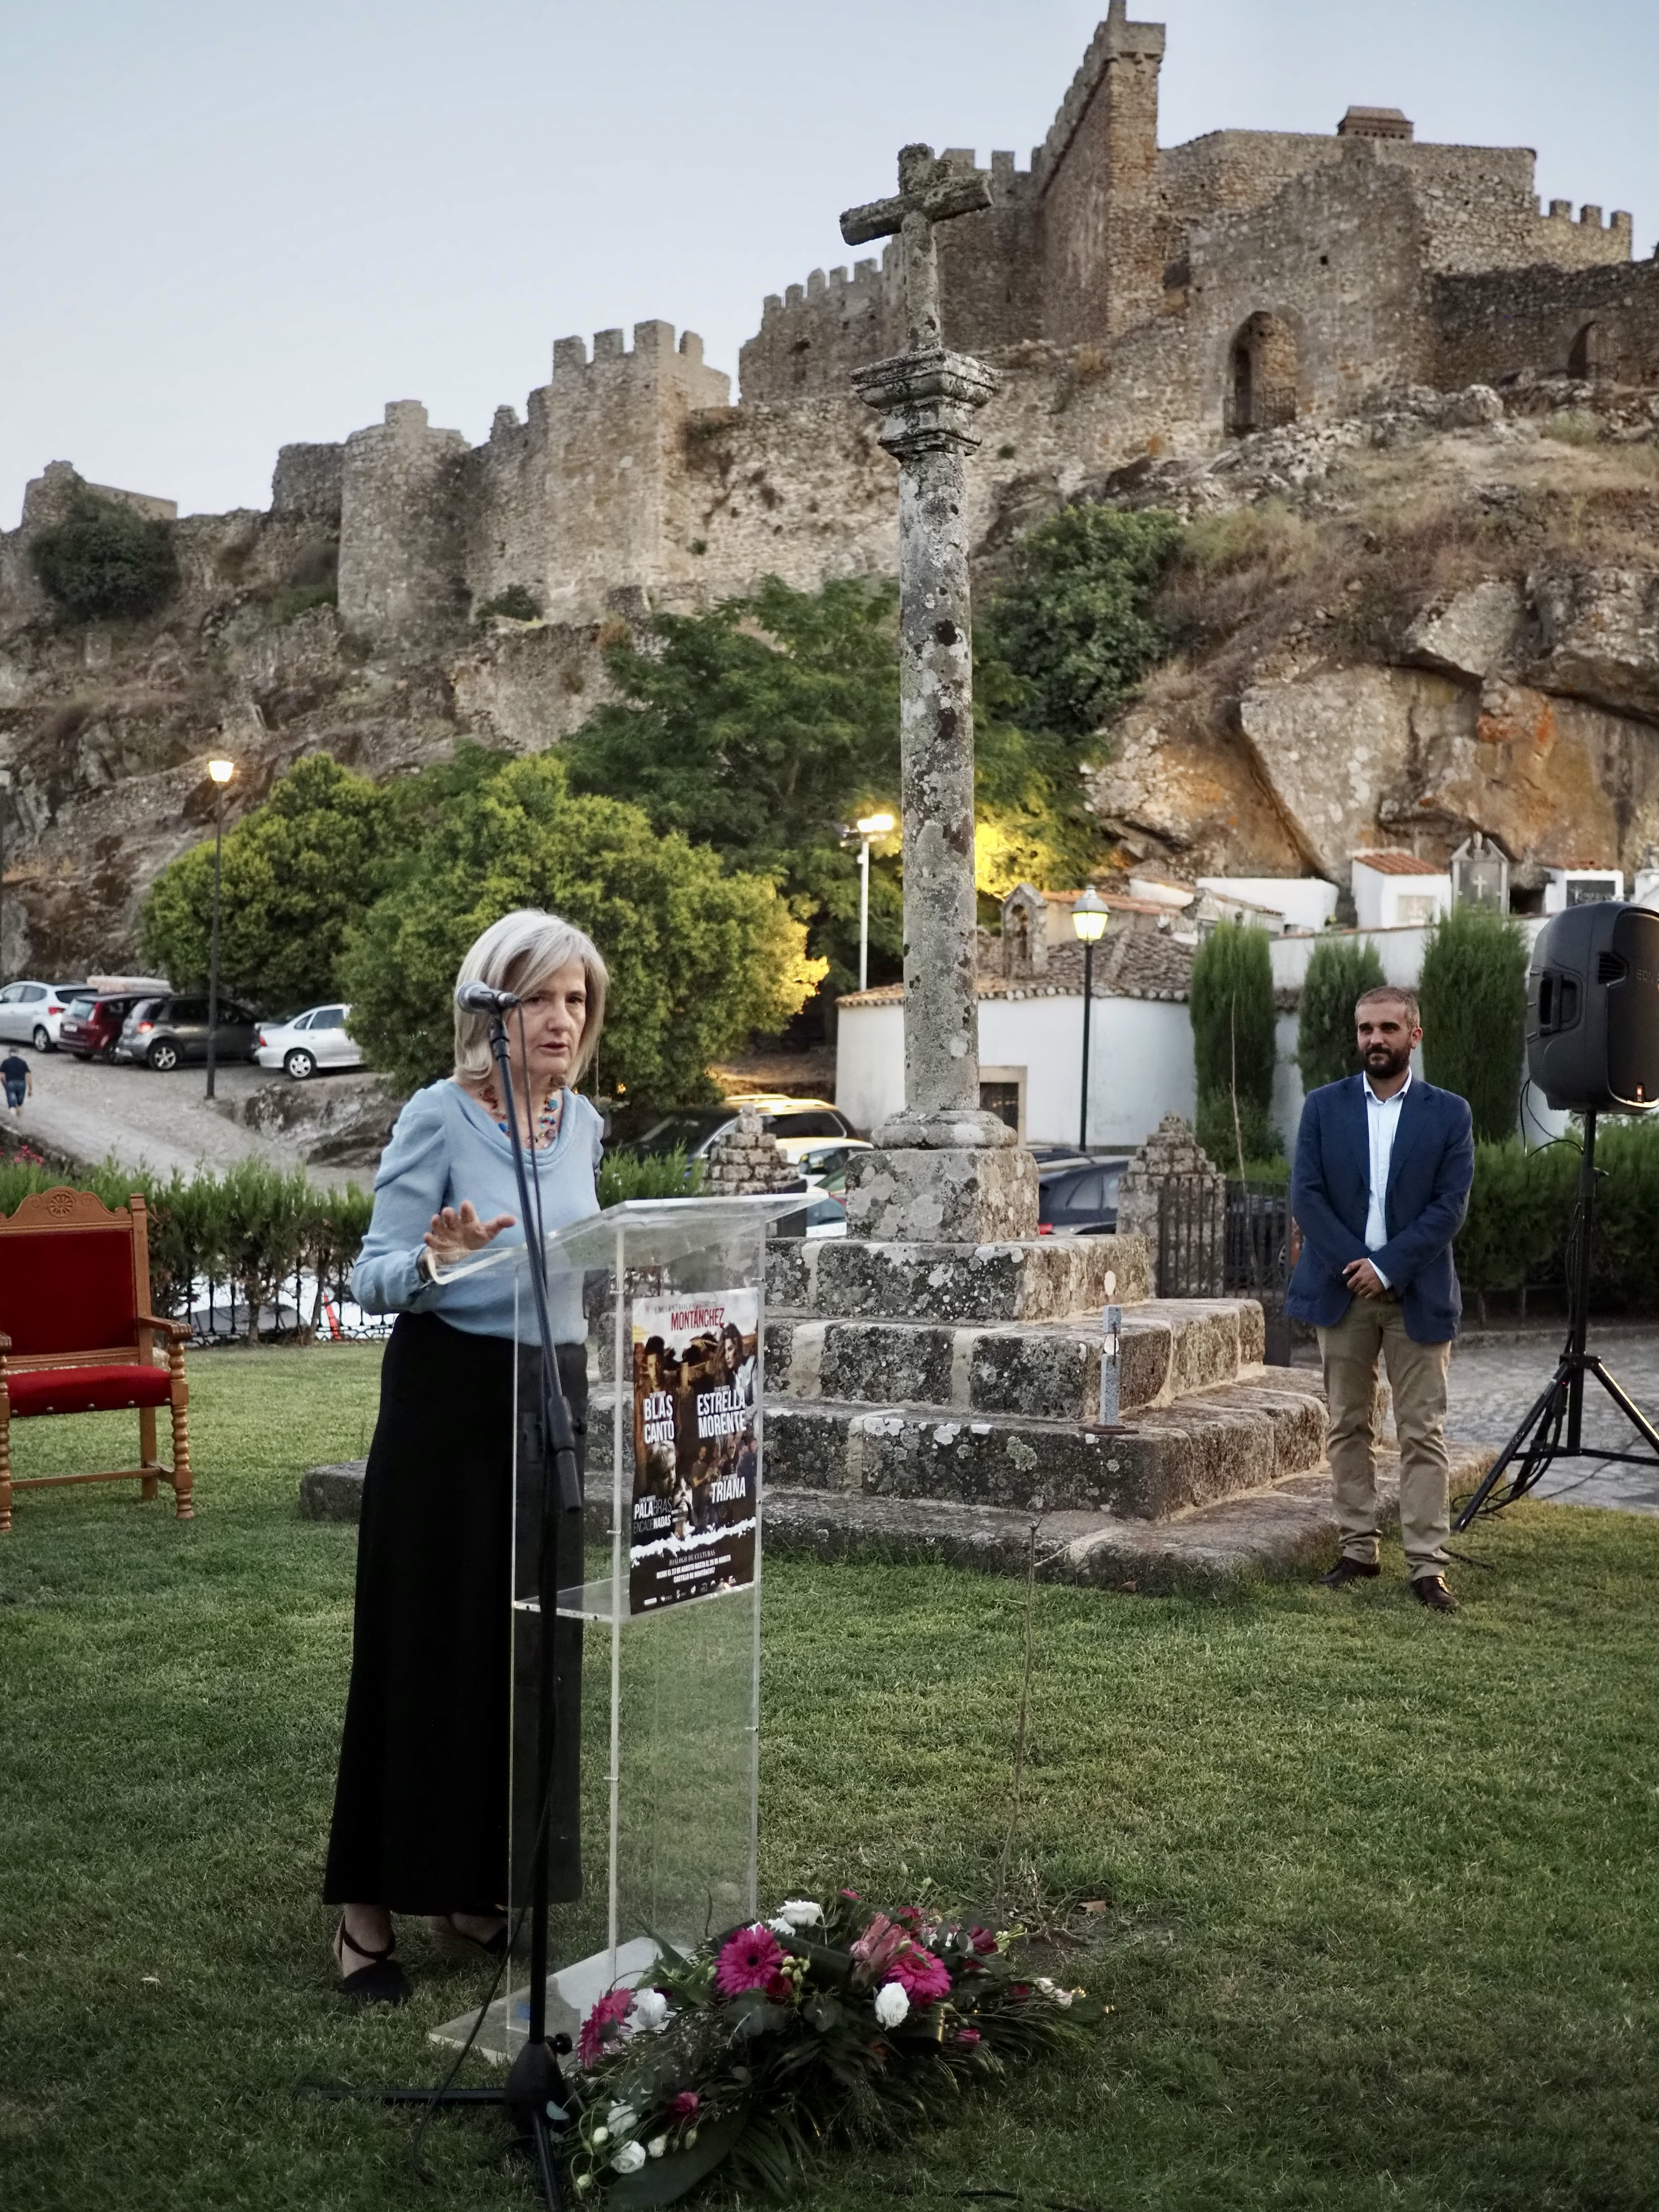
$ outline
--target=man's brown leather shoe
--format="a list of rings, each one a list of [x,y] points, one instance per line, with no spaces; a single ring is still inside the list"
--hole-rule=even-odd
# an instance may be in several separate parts
[[[1345,1557],[1340,1559],[1333,1568],[1318,1578],[1318,1586],[1337,1590],[1358,1579],[1376,1579],[1381,1571],[1378,1564],[1360,1562]]]
[[[1450,1591],[1443,1577],[1438,1574],[1413,1578],[1411,1583],[1412,1594],[1418,1601],[1429,1608],[1443,1613],[1451,1613],[1458,1609],[1458,1601]]]

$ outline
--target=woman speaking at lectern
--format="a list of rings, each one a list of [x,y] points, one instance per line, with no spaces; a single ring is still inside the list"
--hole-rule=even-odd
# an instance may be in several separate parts
[[[395,1913],[428,1914],[441,1936],[498,1955],[507,1941],[514,1359],[538,1358],[534,1313],[508,1266],[444,1282],[434,1276],[495,1243],[523,1243],[505,1101],[499,1096],[484,1016],[456,1011],[454,1073],[415,1094],[400,1115],[376,1176],[373,1219],[351,1278],[352,1295],[365,1310],[398,1315],[384,1358],[379,1417],[367,1468],[359,1539],[352,1666],[325,1883],[325,1899],[343,1909],[334,1945],[343,1990],[356,1997],[400,2003],[409,1985],[393,1954]],[[522,909],[497,921],[470,949],[457,978],[518,994],[522,1008],[507,1017],[514,1103],[547,1231],[593,1215],[602,1130],[598,1111],[573,1089],[599,1043],[609,977],[599,951],[581,931],[544,912]],[[579,1427],[587,1396],[580,1274],[549,1276],[549,1300],[562,1383]],[[561,1667],[560,1705],[580,1694]]]

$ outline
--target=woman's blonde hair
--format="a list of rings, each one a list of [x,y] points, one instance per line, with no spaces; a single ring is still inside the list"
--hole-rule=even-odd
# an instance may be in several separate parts
[[[494,989],[528,996],[557,970],[579,962],[584,969],[587,995],[586,1019],[568,1080],[573,1089],[594,1057],[603,1028],[609,979],[605,960],[586,934],[566,921],[538,909],[520,909],[504,915],[478,937],[460,963],[456,985],[479,981]],[[489,1075],[493,1064],[488,1041],[488,1017],[456,1007],[454,1020],[456,1076],[477,1083]]]

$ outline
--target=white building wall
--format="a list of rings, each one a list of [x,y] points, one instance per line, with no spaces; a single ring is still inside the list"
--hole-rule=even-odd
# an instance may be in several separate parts
[[[1196,1103],[1189,1016],[1185,1002],[1109,998],[1093,1000],[1091,1027],[1089,1141],[1092,1147],[1134,1146],[1144,1141],[1167,1112],[1192,1119]],[[1078,994],[1019,1000],[992,999],[980,1002],[979,1054],[981,1066],[1024,1071],[1026,1141],[1034,1144],[1076,1144],[1080,1131],[1082,998]],[[902,1006],[896,1001],[869,1006],[841,1006],[838,1024],[836,1105],[866,1135],[902,1104]]]
[[[1281,915],[1291,927],[1318,930],[1325,927],[1334,912],[1338,896],[1337,886],[1317,878],[1260,878],[1201,877],[1196,879],[1199,890],[1210,890]]]

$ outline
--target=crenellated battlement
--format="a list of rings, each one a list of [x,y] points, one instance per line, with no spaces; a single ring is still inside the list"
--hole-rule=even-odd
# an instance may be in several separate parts
[[[1596,231],[1603,228],[1601,206],[1589,203],[1583,204],[1575,222],[1572,200],[1567,198],[1553,198],[1549,203],[1547,215],[1541,212],[1541,201],[1534,199],[1534,209],[1540,210],[1540,220]],[[1634,219],[1629,211],[1614,210],[1604,226],[1607,234],[1621,234],[1627,243],[1632,240]]]
[[[689,329],[680,335],[677,346],[674,325],[658,319],[635,324],[630,349],[620,328],[604,330],[593,334],[592,359],[580,336],[561,337],[553,343],[550,390],[555,395],[595,380],[610,380],[618,377],[658,379],[665,375],[683,380],[714,380],[729,389],[729,379],[704,365],[702,337]],[[713,384],[701,404],[724,404],[723,398],[713,396]]]

